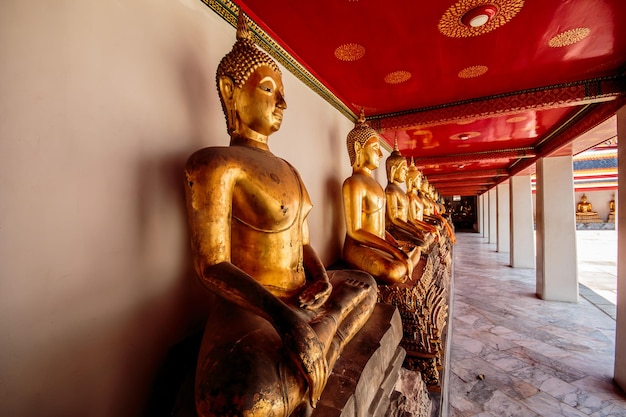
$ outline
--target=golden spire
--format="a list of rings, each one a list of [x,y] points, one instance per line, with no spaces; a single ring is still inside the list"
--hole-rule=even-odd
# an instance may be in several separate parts
[[[245,15],[240,7],[239,10],[236,37],[237,40],[247,40],[254,41],[253,36],[248,27],[247,22]]]

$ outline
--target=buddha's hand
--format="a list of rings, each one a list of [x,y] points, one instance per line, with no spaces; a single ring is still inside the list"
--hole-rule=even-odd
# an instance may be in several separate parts
[[[315,407],[319,399],[326,384],[328,376],[328,365],[325,356],[323,346],[313,329],[305,322],[296,318],[293,324],[285,333],[283,337],[283,341],[293,361],[307,381],[309,389],[309,400],[312,407]]]
[[[405,252],[406,251],[401,250],[402,256],[400,260],[401,260],[405,263],[407,271],[405,278],[405,282],[407,279],[411,279],[413,270],[413,263],[410,257],[410,254]]]
[[[332,286],[327,279],[322,279],[315,281],[305,288],[299,296],[299,300],[300,306],[309,310],[316,310],[325,303],[332,291]]]

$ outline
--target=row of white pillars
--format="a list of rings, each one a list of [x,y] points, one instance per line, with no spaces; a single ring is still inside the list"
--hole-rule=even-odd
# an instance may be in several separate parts
[[[514,176],[478,197],[479,231],[489,244],[495,244],[498,252],[510,252],[510,266],[521,268],[536,268],[536,293],[540,298],[551,301],[578,302],[579,294],[576,243],[576,227],[572,156],[542,157],[536,164],[536,218],[533,222],[531,182],[529,175]],[[618,233],[618,279],[615,360],[614,380],[626,391],[626,244],[619,244],[626,241],[626,209],[618,210],[617,229]],[[617,113],[618,125],[618,161],[626,161],[626,105]],[[618,207],[626,207],[626,163],[618,162],[620,167],[618,177]],[[532,227],[536,222],[536,233]]]

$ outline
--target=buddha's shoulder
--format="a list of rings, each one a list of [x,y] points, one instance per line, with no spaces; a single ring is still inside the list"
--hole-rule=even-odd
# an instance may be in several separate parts
[[[236,167],[245,162],[251,157],[251,151],[244,147],[222,146],[220,147],[206,147],[195,152],[187,159],[187,169],[195,169],[203,167],[210,167],[214,169],[221,167],[225,168],[231,168]]]

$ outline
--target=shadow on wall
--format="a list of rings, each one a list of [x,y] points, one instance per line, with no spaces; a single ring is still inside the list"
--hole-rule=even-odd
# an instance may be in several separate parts
[[[138,196],[138,221],[140,225],[141,247],[149,251],[151,246],[162,244],[167,247],[168,242],[160,242],[158,230],[159,225],[152,221],[149,214],[155,207],[163,207],[157,200],[165,198],[175,200],[175,215],[179,220],[177,227],[185,231],[180,250],[183,254],[180,266],[180,271],[170,287],[165,289],[161,295],[142,308],[135,319],[128,325],[129,331],[127,337],[132,338],[132,333],[141,329],[142,324],[154,322],[154,311],[164,312],[164,320],[154,333],[151,340],[143,342],[160,350],[156,363],[147,364],[146,374],[154,376],[151,387],[145,387],[149,391],[143,416],[170,416],[180,387],[191,372],[195,370],[197,355],[212,295],[201,283],[194,270],[186,214],[184,181],[184,166],[189,154],[179,154],[160,160],[145,162],[140,169],[140,192]],[[158,193],[156,188],[166,186],[166,192]],[[136,361],[137,355],[129,354],[127,359]],[[153,213],[156,218],[162,218],[163,213]],[[121,390],[120,395],[125,395]]]

